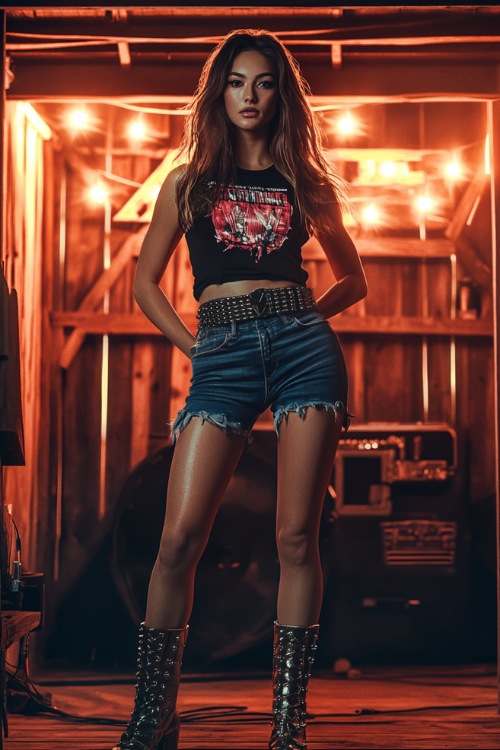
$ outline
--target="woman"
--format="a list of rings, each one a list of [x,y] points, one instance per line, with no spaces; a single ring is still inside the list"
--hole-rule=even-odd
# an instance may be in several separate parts
[[[240,29],[229,34],[212,53],[203,70],[186,125],[183,147],[188,162],[170,172],[162,187],[138,262],[134,291],[137,302],[150,320],[192,360],[192,381],[186,404],[173,423],[175,449],[170,472],[164,530],[149,587],[145,622],[141,624],[135,706],[128,726],[116,748],[131,750],[176,750],[180,725],[176,705],[181,661],[192,604],[195,569],[207,542],[218,506],[259,414],[271,406],[278,438],[277,536],[280,570],[273,666],[273,720],[269,749],[306,749],[305,696],[316,645],[322,590],[318,535],[322,507],[341,430],[348,425],[346,372],[338,340],[326,320],[366,296],[366,283],[359,257],[341,222],[339,182],[321,154],[319,131],[306,99],[307,89],[294,59],[273,33]],[[189,245],[200,326],[195,339],[157,285],[183,232]],[[301,247],[312,233],[319,239],[337,281],[316,303],[306,285],[307,275],[301,265]]]

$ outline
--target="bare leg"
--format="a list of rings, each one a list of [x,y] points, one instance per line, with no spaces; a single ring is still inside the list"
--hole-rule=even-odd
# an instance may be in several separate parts
[[[240,458],[246,437],[223,432],[219,427],[194,417],[181,433],[175,448],[169,479],[165,521],[158,555],[150,581],[145,622],[148,627],[163,629],[181,628],[187,624],[192,609],[195,569],[207,543],[215,516],[225,490]]]
[[[342,422],[333,412],[309,407],[303,420],[297,413],[290,413],[287,420],[282,420],[278,445],[278,487],[277,540],[281,570],[278,597],[278,621],[284,625],[308,626],[317,623],[321,607],[323,584],[318,540],[321,515],[326,492],[340,435]]]

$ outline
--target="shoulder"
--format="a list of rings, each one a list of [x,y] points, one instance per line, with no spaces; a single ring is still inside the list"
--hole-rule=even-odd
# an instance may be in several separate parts
[[[184,176],[188,164],[183,164],[177,166],[170,171],[165,178],[161,187],[158,199],[161,202],[170,200],[176,198],[177,188],[177,184],[180,178]]]
[[[187,163],[176,166],[167,174],[163,184],[166,188],[167,187],[175,188],[179,179],[185,175],[188,165]]]

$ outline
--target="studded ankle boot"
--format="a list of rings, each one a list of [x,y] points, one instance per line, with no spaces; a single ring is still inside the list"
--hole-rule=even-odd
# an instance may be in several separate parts
[[[307,627],[283,626],[276,622],[274,628],[273,683],[273,723],[268,750],[307,750],[306,731],[306,695],[317,643],[319,625]]]
[[[184,647],[187,636],[188,627],[182,629],[162,630],[147,627],[143,622],[139,629],[139,642],[137,662],[136,691],[134,706],[129,723],[120,740],[113,750],[177,750],[180,727],[179,715],[176,709],[176,702],[180,679],[180,672]]]

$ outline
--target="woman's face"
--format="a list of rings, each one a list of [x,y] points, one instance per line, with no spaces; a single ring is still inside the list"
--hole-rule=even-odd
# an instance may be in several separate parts
[[[272,63],[266,56],[256,51],[251,50],[242,52],[236,56],[230,68],[224,95],[224,101],[226,112],[232,124],[243,131],[258,131],[262,129],[266,129],[276,113],[278,97],[278,85],[276,72]]]

